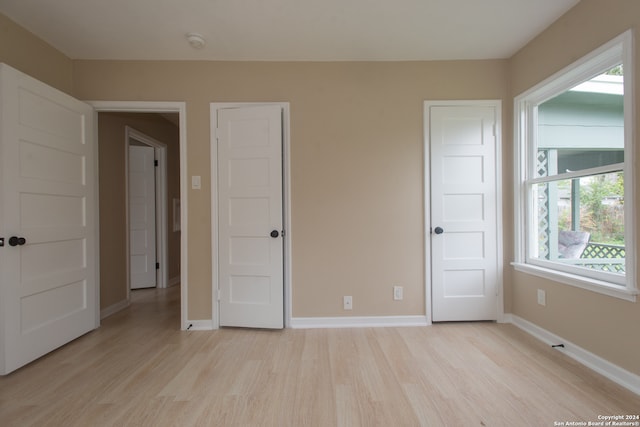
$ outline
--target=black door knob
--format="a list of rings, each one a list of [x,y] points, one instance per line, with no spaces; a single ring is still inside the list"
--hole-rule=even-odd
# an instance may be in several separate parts
[[[19,245],[21,246],[25,244],[26,243],[26,239],[22,237],[13,236],[11,237],[10,237],[8,242],[10,246],[15,246]]]
[[[273,230],[272,232],[271,230],[270,236],[273,238],[277,238],[279,236],[279,232],[277,230]]]
[[[434,230],[435,234],[442,234],[444,232],[443,228],[439,227],[436,227]]]

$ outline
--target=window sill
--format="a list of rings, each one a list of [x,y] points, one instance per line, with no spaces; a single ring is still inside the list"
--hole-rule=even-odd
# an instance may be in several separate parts
[[[558,271],[529,264],[514,262],[511,265],[518,271],[558,282],[579,288],[595,292],[601,294],[629,301],[636,302],[637,290],[632,290],[606,282]]]

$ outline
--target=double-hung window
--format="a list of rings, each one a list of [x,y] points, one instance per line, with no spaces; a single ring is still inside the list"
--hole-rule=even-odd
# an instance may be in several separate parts
[[[633,301],[637,292],[635,281],[634,206],[632,188],[634,181],[632,165],[633,137],[631,31],[623,34],[515,99],[516,176],[515,195],[516,255],[514,265],[517,270]]]

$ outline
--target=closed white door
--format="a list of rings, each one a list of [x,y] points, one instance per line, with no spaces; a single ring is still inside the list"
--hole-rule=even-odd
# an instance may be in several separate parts
[[[430,161],[431,223],[431,235],[432,321],[497,320],[498,263],[497,254],[497,209],[496,136],[497,106],[458,105],[454,106],[430,106],[428,113]]]
[[[155,152],[153,147],[138,145],[129,145],[128,170],[129,225],[130,277],[130,288],[135,289],[156,287],[156,220]]]
[[[283,239],[282,110],[280,105],[223,109],[218,111],[218,211],[219,317],[221,326],[233,326],[263,328],[282,328],[284,319],[283,305]]]
[[[94,112],[90,106],[74,99],[5,65],[0,64],[0,100],[1,106],[0,129],[1,176],[0,193],[0,276],[0,374],[6,374],[99,326],[98,309],[96,190],[96,176],[95,149],[93,136]]]

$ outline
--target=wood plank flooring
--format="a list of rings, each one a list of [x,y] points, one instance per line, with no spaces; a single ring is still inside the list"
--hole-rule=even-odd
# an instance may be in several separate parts
[[[489,323],[442,324],[429,327],[267,331],[263,330],[223,329],[216,331],[179,331],[179,288],[164,290],[141,290],[133,292],[133,306],[104,320],[100,328],[0,380],[0,426],[404,426],[553,426],[555,422],[598,421],[598,415],[640,414],[640,397],[614,384],[509,325]]]

